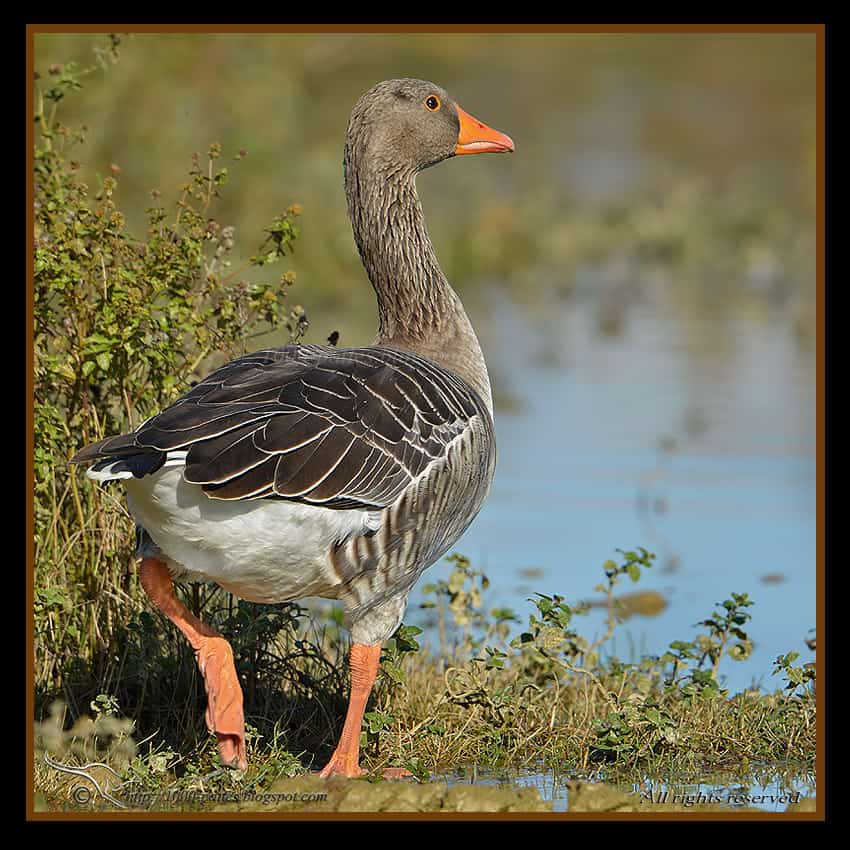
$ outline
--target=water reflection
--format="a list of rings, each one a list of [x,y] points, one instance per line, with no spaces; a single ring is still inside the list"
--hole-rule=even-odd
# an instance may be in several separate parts
[[[816,795],[816,779],[813,773],[799,770],[793,765],[757,767],[745,774],[715,772],[702,776],[681,776],[672,781],[666,777],[646,775],[641,782],[621,782],[600,772],[578,777],[558,775],[555,771],[541,767],[520,771],[483,769],[473,765],[432,777],[432,781],[444,781],[447,785],[468,784],[502,787],[535,787],[543,800],[551,801],[555,812],[569,811],[569,784],[576,781],[593,783],[606,782],[616,791],[628,795],[630,804],[650,803],[689,806],[699,803],[717,805],[719,813],[744,806],[774,812],[783,812],[792,804]]]

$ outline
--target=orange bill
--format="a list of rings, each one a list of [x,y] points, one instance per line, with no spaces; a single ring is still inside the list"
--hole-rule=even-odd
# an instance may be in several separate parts
[[[455,154],[472,154],[486,152],[513,152],[515,148],[512,139],[508,136],[486,125],[467,113],[456,105],[456,109],[460,123],[458,139]]]

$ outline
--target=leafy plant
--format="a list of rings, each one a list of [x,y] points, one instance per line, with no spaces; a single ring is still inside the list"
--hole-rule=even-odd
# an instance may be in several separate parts
[[[784,655],[778,656],[775,661],[772,675],[783,674],[786,680],[785,688],[790,696],[800,691],[805,692],[814,686],[816,679],[816,666],[814,662],[809,662],[796,667],[794,663],[799,657],[799,652],[791,651]]]
[[[732,593],[730,598],[718,603],[719,609],[714,611],[711,617],[701,621],[696,625],[706,627],[707,631],[700,634],[692,641],[673,641],[668,650],[660,659],[663,664],[671,666],[667,681],[668,690],[682,688],[686,694],[693,695],[720,690],[717,675],[720,662],[724,655],[741,662],[750,656],[752,649],[752,641],[742,627],[752,618],[745,609],[754,604],[747,594]],[[706,661],[711,663],[711,668],[705,668]],[[690,671],[683,676],[685,669]]]
[[[420,605],[421,610],[436,609],[437,613],[441,655],[450,655],[449,636],[450,631],[460,632],[460,637],[455,649],[460,652],[479,649],[488,639],[495,638],[504,644],[509,632],[509,623],[519,621],[514,611],[506,608],[494,608],[488,613],[482,607],[483,595],[490,585],[489,578],[481,571],[473,568],[469,559],[461,554],[453,553],[444,560],[453,565],[448,580],[441,579],[422,585],[422,592],[426,599]]]
[[[406,654],[418,652],[419,646],[416,637],[422,633],[422,628],[401,624],[393,635],[384,646],[380,661],[379,675],[384,679],[396,684],[404,682],[404,673],[402,667],[402,660]]]
[[[82,182],[80,161],[89,129],[62,124],[62,105],[82,89],[84,81],[119,60],[121,39],[115,35],[98,51],[91,67],[53,65],[35,80],[33,345],[34,359],[34,513],[36,680],[42,688],[55,690],[83,658],[101,666],[113,656],[115,640],[130,610],[140,610],[133,590],[133,526],[121,500],[107,488],[96,487],[67,466],[69,457],[86,443],[129,430],[173,400],[213,366],[243,352],[257,336],[274,331],[298,340],[307,325],[303,308],[286,304],[286,295],[296,276],[290,269],[271,279],[267,271],[291,253],[302,208],[294,203],[274,219],[256,258],[236,269],[235,229],[217,218],[219,200],[245,151],[236,153],[227,164],[219,144],[211,143],[205,155],[193,154],[189,171],[173,203],[166,203],[160,191],[152,191],[145,234],[131,234],[118,203],[121,168],[112,164],[94,187]]]
[[[557,594],[550,596],[539,593],[534,603],[538,613],[529,616],[529,629],[523,632],[511,642],[511,646],[523,649],[527,674],[535,670],[538,675],[552,675],[554,669],[560,665],[573,672],[587,672],[585,668],[597,666],[599,648],[609,641],[620,618],[619,610],[614,594],[614,589],[626,574],[634,582],[639,580],[642,568],[650,568],[657,555],[641,547],[638,552],[618,550],[624,556],[621,565],[609,559],[601,566],[607,583],[595,585],[594,591],[605,593],[608,616],[606,633],[591,643],[578,634],[571,626],[573,615],[587,612],[587,605],[570,606]]]

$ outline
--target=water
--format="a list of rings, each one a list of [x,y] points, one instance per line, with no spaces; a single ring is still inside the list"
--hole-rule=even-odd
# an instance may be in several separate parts
[[[718,775],[710,778],[694,777],[680,777],[673,783],[646,776],[642,782],[633,784],[611,783],[617,791],[633,796],[633,803],[675,804],[688,806],[698,803],[717,805],[720,812],[743,806],[774,812],[785,811],[789,804],[815,795],[815,777],[809,774],[782,775],[768,771],[765,777],[744,781],[731,775]],[[434,781],[445,781],[448,785],[463,784],[476,784],[499,787],[535,787],[542,799],[553,803],[553,812],[569,812],[569,797],[567,785],[574,778],[558,776],[550,771],[526,772],[482,770],[472,767],[433,777]],[[582,781],[603,781],[604,777],[582,777]]]
[[[491,305],[491,318],[481,333],[499,389],[514,402],[495,416],[500,459],[492,492],[480,515],[455,547],[491,578],[487,605],[512,607],[525,622],[533,592],[560,593],[570,602],[594,598],[593,587],[602,579],[601,564],[619,549],[644,546],[660,556],[634,587],[628,580],[617,591],[655,590],[669,603],[657,617],[634,617],[619,626],[609,649],[625,661],[664,652],[671,641],[692,639],[695,625],[732,592],[748,593],[755,603],[748,629],[755,643],[751,657],[743,663],[724,658],[720,670],[725,685],[734,693],[758,683],[770,690],[783,684],[771,675],[773,659],[791,649],[801,652],[800,664],[815,657],[803,642],[815,628],[816,498],[814,358],[783,321],[732,314],[697,313],[684,319],[651,300],[628,309],[614,335],[600,331],[598,298],[575,297],[568,299],[547,298],[540,309],[516,311],[506,298]],[[575,623],[585,637],[604,633],[605,610],[595,609]],[[425,622],[417,608],[423,597],[416,588],[405,621]],[[429,569],[428,579],[449,574],[444,562]],[[530,567],[541,577],[524,579],[519,572]],[[437,643],[433,628],[424,636]]]

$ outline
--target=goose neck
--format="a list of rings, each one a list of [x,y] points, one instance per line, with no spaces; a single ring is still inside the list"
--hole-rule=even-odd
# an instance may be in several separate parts
[[[376,293],[378,306],[378,331],[375,344],[410,350],[434,360],[464,378],[482,397],[492,410],[489,378],[479,342],[459,298],[452,288],[441,268],[429,236],[415,184],[415,172],[375,168],[365,171],[355,168],[346,160],[346,193],[354,237],[365,269]]]

